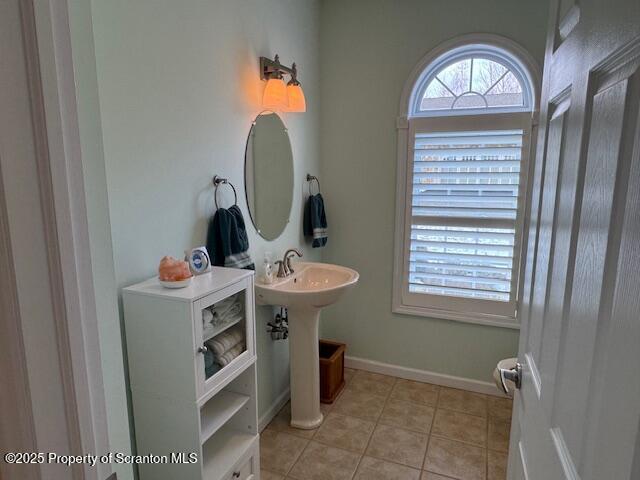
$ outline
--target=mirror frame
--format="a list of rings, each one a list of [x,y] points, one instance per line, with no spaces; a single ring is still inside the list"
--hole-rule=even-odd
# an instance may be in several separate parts
[[[289,130],[283,119],[277,112],[270,110],[261,110],[252,121],[251,126],[245,144],[243,172],[244,191],[247,208],[253,227],[260,237],[266,241],[275,241],[282,235],[290,222],[293,206],[295,187],[295,162],[291,140],[289,134]],[[252,133],[260,116],[265,114],[275,114],[281,122],[288,140],[291,153],[292,176],[291,199],[286,220],[280,232],[273,238],[267,238],[258,227],[256,220],[250,206],[247,185],[247,154]]]

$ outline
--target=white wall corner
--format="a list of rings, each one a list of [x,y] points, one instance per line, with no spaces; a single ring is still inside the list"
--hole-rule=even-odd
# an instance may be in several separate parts
[[[259,432],[262,432],[272,420],[286,404],[290,398],[290,389],[288,388],[280,394],[274,401],[264,414],[259,418],[258,424],[258,428]]]

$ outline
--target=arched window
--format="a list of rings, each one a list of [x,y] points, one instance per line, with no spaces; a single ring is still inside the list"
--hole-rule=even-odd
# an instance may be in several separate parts
[[[531,83],[524,67],[513,57],[494,47],[487,45],[469,45],[449,51],[433,61],[425,71],[415,89],[415,96],[411,115],[434,115],[441,114],[454,115],[483,113],[481,111],[531,111],[533,97]]]
[[[517,327],[517,302],[530,140],[535,98],[530,62],[518,47],[506,48],[501,38],[499,44],[491,42],[473,43],[440,49],[426,58],[411,80],[403,104],[405,121],[399,122],[398,207],[398,224],[394,286],[394,311],[398,312]]]

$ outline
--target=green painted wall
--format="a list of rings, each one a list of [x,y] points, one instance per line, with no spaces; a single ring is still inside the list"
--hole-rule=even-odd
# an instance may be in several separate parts
[[[360,284],[344,300],[325,311],[321,324],[323,336],[347,342],[349,355],[457,376],[489,381],[497,360],[516,355],[518,341],[518,331],[391,313],[396,177],[396,121],[402,89],[410,73],[421,58],[439,43],[461,34],[483,32],[503,35],[521,44],[542,64],[547,20],[546,2],[514,2],[510,0],[402,0],[324,0],[321,11],[321,85],[322,111],[320,131],[323,193],[329,210],[330,238],[322,259],[356,268],[361,274]]]
[[[306,247],[302,234],[302,203],[306,172],[319,173],[319,1],[268,0],[216,1],[192,0],[91,0],[99,102],[89,90],[82,95],[90,101],[88,117],[98,129],[101,120],[106,178],[88,179],[89,199],[99,213],[92,245],[105,261],[110,254],[109,224],[113,246],[114,288],[104,294],[112,300],[102,305],[107,336],[104,362],[122,363],[114,290],[155,275],[159,259],[165,255],[182,256],[185,249],[205,243],[207,221],[213,210],[212,175],[217,174],[227,177],[237,186],[239,203],[247,221],[253,258],[259,265],[266,250],[278,255],[291,246],[302,248],[306,258],[319,260],[319,254]],[[294,157],[294,191],[291,218],[283,234],[272,243],[261,239],[251,225],[244,198],[243,167],[245,144],[253,119],[260,112],[263,83],[259,78],[258,57],[278,54],[287,65],[296,60],[307,99],[308,111],[304,114],[283,114],[283,119],[289,130]],[[257,323],[259,406],[261,416],[288,386],[288,343],[271,341],[265,330],[272,308],[258,307]],[[87,148],[92,149],[97,166],[102,150],[98,142],[99,129],[88,134]],[[126,406],[123,388],[116,392],[121,417],[126,426]],[[81,49],[89,49],[78,34],[74,42]],[[222,204],[231,200],[230,190],[223,189]],[[92,189],[102,181],[103,192]],[[112,372],[122,381],[122,370]],[[110,425],[120,424],[110,417]],[[80,4],[88,0],[72,0]]]

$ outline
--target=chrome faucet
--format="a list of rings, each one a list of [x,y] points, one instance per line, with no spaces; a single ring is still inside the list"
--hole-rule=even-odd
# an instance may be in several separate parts
[[[303,255],[300,251],[294,248],[286,250],[282,260],[275,261],[275,264],[278,265],[278,269],[277,278],[285,278],[294,273],[291,263],[291,258],[295,255],[302,257]]]

